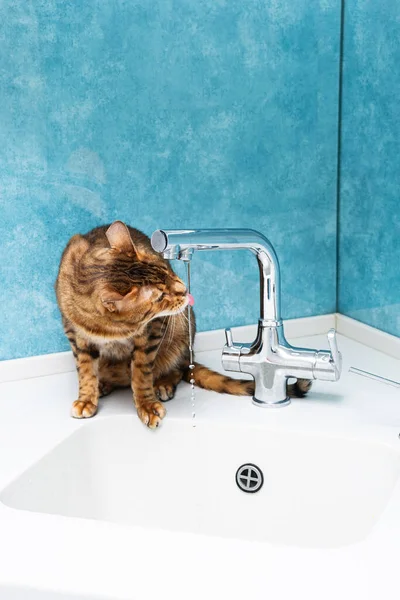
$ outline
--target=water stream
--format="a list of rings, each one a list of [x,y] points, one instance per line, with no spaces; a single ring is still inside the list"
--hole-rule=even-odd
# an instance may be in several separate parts
[[[196,424],[195,417],[196,419],[195,406],[195,382],[194,375],[193,371],[195,366],[194,363],[193,340],[192,331],[192,307],[189,303],[188,308],[188,318],[189,340],[189,358],[190,362],[189,366],[190,372],[191,397],[192,419],[192,426],[196,428]],[[188,293],[191,294],[190,260],[185,263],[186,267],[187,289]]]

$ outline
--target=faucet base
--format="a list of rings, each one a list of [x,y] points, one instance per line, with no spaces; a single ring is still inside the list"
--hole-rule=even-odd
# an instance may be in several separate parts
[[[279,401],[268,401],[260,400],[254,397],[252,399],[252,403],[256,405],[257,406],[265,408],[278,408],[288,406],[292,400],[288,397]]]

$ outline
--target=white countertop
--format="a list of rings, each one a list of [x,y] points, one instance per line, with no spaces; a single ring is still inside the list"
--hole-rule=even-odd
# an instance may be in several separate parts
[[[307,549],[157,530],[15,510],[0,504],[0,599],[39,597],[11,595],[11,590],[1,586],[24,586],[90,598],[131,599],[156,599],[252,598],[326,600],[391,600],[400,598],[397,577],[400,550],[400,488],[398,484],[382,518],[364,542],[334,549]],[[337,383],[316,382],[308,398],[294,400],[289,407],[278,410],[264,410],[252,405],[249,398],[239,398],[203,392],[196,400],[197,427],[201,427],[202,419],[279,429],[379,440],[392,445],[400,444],[400,389],[349,373],[349,365],[371,371],[395,380],[400,380],[400,361],[339,335],[339,343],[344,359],[342,379]],[[77,379],[74,371],[0,384],[0,490],[75,430],[88,423],[70,418],[70,406],[77,393]],[[134,410],[129,391],[123,390],[104,399],[96,419],[107,419],[110,415],[132,414]],[[168,403],[168,419],[190,419],[191,408],[187,384],[181,384],[175,399]],[[220,370],[220,350],[197,353],[198,361]],[[325,348],[325,335],[296,339],[296,345]]]

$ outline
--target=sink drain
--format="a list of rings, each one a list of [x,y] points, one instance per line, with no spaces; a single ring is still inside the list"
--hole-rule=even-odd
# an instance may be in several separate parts
[[[246,463],[239,467],[236,473],[236,482],[238,486],[243,492],[250,493],[254,493],[260,490],[263,485],[264,481],[263,473],[260,468],[255,465],[250,463]]]

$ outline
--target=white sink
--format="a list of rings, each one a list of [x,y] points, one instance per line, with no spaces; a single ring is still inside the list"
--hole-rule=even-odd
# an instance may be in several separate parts
[[[16,509],[136,525],[147,528],[158,528],[302,547],[327,548],[348,545],[366,538],[383,511],[400,474],[400,453],[383,443],[269,430],[264,428],[229,426],[200,421],[195,428],[186,420],[166,419],[160,431],[150,432],[133,416],[99,417],[87,422],[4,489],[0,496],[3,503]],[[235,479],[236,470],[244,463],[254,463],[264,472],[264,486],[256,493],[246,494],[238,488]]]

